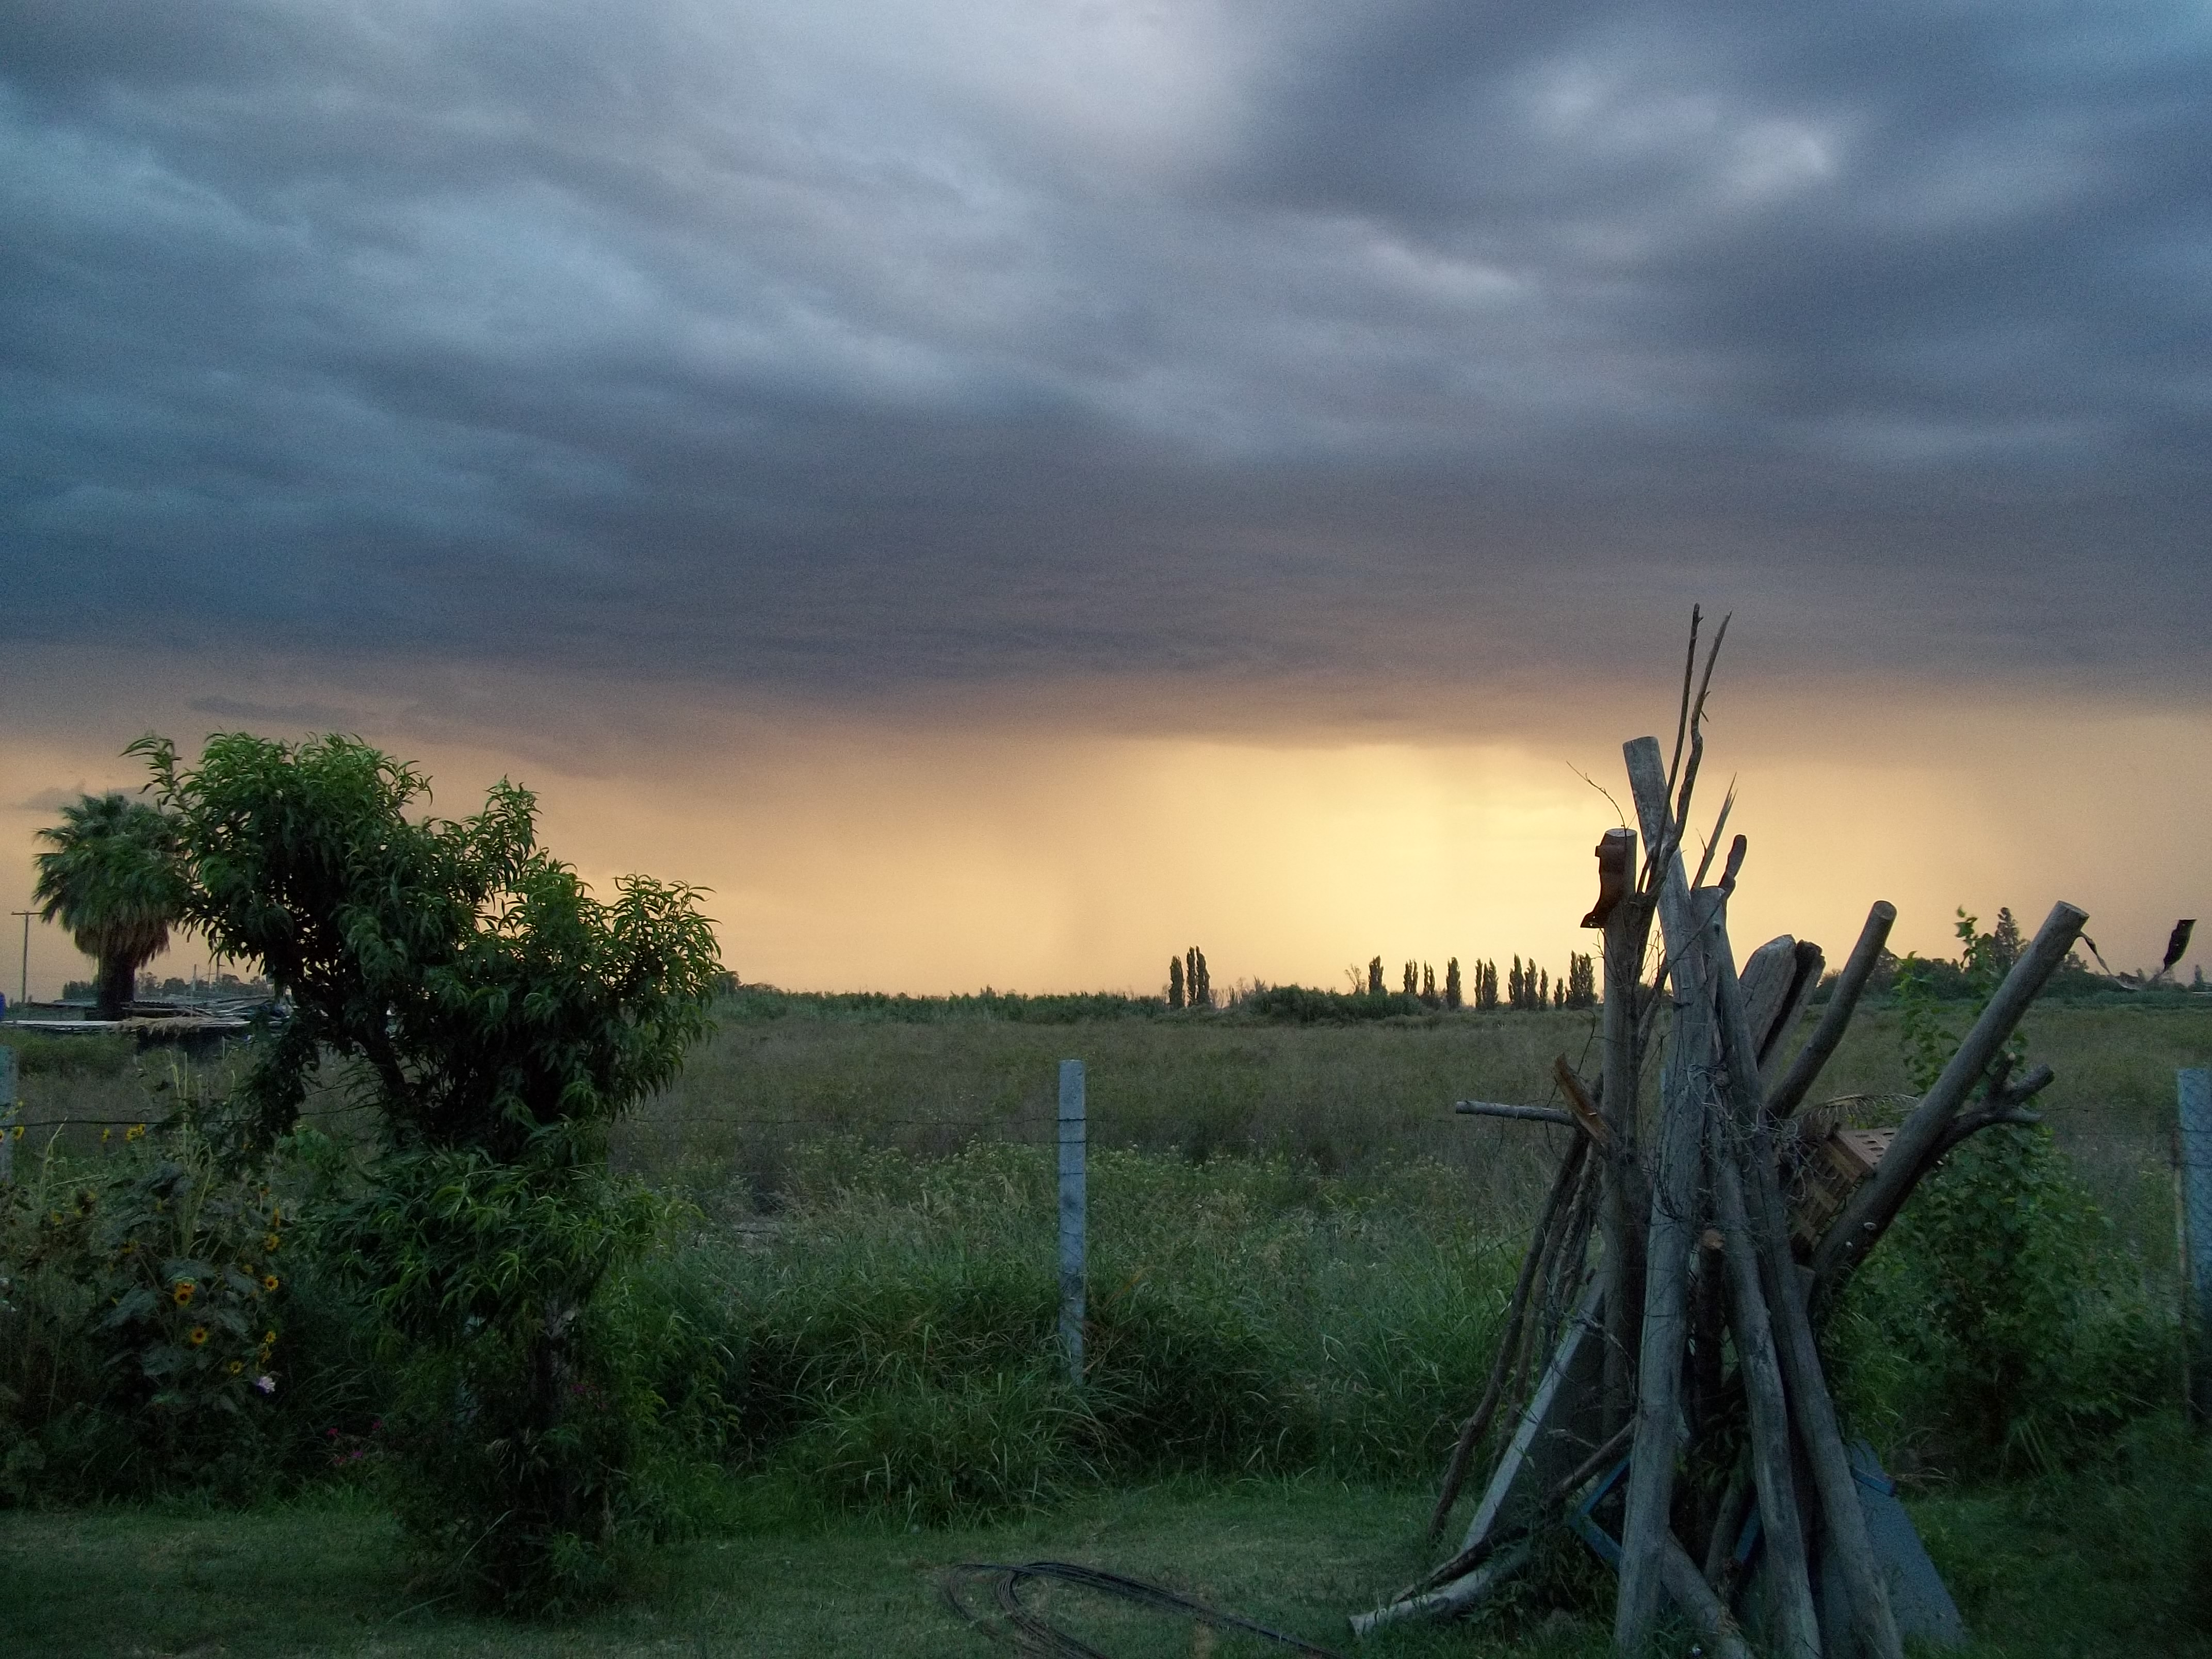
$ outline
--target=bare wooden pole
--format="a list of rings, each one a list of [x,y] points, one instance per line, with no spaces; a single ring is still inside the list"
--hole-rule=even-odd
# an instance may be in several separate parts
[[[1821,1020],[1779,1083],[1768,1091],[1765,1109],[1774,1118],[1786,1118],[1796,1110],[1845,1034],[1863,988],[1883,950],[1897,912],[1887,901],[1876,901],[1832,993]]]
[[[1472,1453],[1493,1419],[1511,1370],[1534,1285],[1551,1247],[1557,1222],[1580,1181],[1588,1141],[1578,1133],[1562,1160],[1521,1267],[1483,1396],[1461,1429],[1430,1523],[1429,1536],[1437,1537],[1460,1492]]]
[[[1797,1495],[1789,1405],[1738,1166],[1741,1145],[1758,1106],[1756,1064],[1751,1043],[1740,1040],[1746,1020],[1741,988],[1734,973],[1723,894],[1700,890],[1694,896],[1705,924],[1704,961],[1712,996],[1717,1052],[1703,1101],[1709,1150],[1707,1164],[1729,1285],[1729,1321],[1748,1410],[1750,1453],[1765,1540],[1772,1640],[1785,1659],[1819,1659],[1821,1636],[1806,1554],[1806,1533]],[[1749,1107],[1741,1121],[1729,1107],[1732,1099]],[[1771,957],[1764,971],[1776,971]]]
[[[1567,1111],[1555,1108],[1468,1100],[1455,1102],[1453,1110],[1457,1114],[1537,1122],[1568,1127],[1577,1127],[1575,1117]]]
[[[1752,1656],[1732,1616],[1707,1583],[1679,1541],[1669,1533],[1662,1538],[1657,1570],[1667,1592],[1711,1647],[1717,1659],[1752,1659]]]
[[[1751,1234],[1764,1278],[1764,1296],[1778,1333],[1777,1344],[1792,1417],[1809,1460],[1827,1534],[1835,1546],[1843,1583],[1827,1592],[1846,1594],[1863,1659],[1902,1659],[1901,1640],[1871,1542],[1789,1243],[1786,1211],[1777,1177],[1771,1141],[1761,1121],[1754,1034],[1723,939],[1712,953],[1718,1020],[1729,1092],[1735,1156],[1724,1160],[1719,1176],[1725,1204],[1742,1205],[1746,1192]]]
[[[1604,1421],[1608,1434],[1627,1419],[1635,1391],[1632,1358],[1638,1347],[1644,1290],[1643,1184],[1629,1178],[1638,1169],[1639,1054],[1636,1005],[1649,911],[1633,896],[1615,906],[1605,920],[1603,939],[1605,981],[1602,1036],[1601,1107],[1613,1140],[1605,1176],[1602,1241],[1607,1258],[1616,1264],[1605,1312]],[[1635,842],[1630,831],[1626,866],[1634,868]]]
[[[1669,854],[1656,883],[1659,912],[1670,957],[1674,1016],[1662,1091],[1659,1168],[1646,1234],[1645,1288],[1638,1352],[1634,1446],[1626,1506],[1613,1644],[1623,1659],[1640,1659],[1649,1644],[1660,1598],[1663,1548],[1671,1540],[1669,1520],[1679,1438],[1681,1366],[1686,1333],[1686,1284],[1691,1249],[1695,1240],[1703,1124],[1697,1078],[1710,1066],[1711,1022],[1704,988],[1701,931],[1694,923],[1679,849]],[[1644,837],[1655,848],[1676,843],[1657,741],[1642,737],[1626,744],[1624,753]]]
[[[1789,1408],[1736,1161],[1731,1126],[1716,1100],[1712,1115],[1714,1188],[1732,1291],[1731,1311],[1740,1372],[1745,1382],[1749,1410],[1753,1463],[1766,1555],[1767,1587],[1774,1601],[1774,1638],[1778,1651],[1792,1659],[1817,1659],[1820,1647],[1818,1614],[1812,1598],[1802,1520],[1795,1490]]]
[[[2087,913],[2061,900],[2053,908],[1938,1079],[1897,1132],[1875,1174],[1857,1189],[1821,1240],[1814,1256],[1815,1305],[1824,1304],[1881,1237],[1940,1151],[1945,1132],[1973,1088],[1989,1071],[2018,1022],[2078,939]]]

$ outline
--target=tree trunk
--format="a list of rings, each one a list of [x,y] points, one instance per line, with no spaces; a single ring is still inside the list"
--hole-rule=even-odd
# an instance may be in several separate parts
[[[123,1018],[135,997],[135,981],[139,961],[125,955],[112,955],[100,957],[97,969],[95,984],[98,1018],[104,1019]]]

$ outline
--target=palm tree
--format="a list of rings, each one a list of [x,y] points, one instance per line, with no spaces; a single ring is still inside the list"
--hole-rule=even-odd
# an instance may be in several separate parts
[[[183,891],[174,861],[173,820],[153,806],[113,792],[63,808],[63,823],[38,833],[53,849],[36,854],[37,881],[33,899],[44,921],[58,921],[70,930],[79,950],[97,958],[97,1009],[101,1018],[118,1018],[133,996],[138,968],[167,946],[171,928],[178,921]]]

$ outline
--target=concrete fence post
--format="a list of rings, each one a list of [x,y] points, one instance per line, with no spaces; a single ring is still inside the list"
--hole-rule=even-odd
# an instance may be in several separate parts
[[[13,1047],[0,1045],[0,1184],[11,1183],[13,1177],[12,1167],[15,1141],[15,1123],[17,1117],[17,1055]]]
[[[1086,1118],[1085,1066],[1081,1060],[1066,1060],[1060,1066],[1058,1117],[1059,1256],[1060,1289],[1060,1328],[1073,1383],[1079,1389],[1085,1381],[1084,1333],[1086,1279]]]
[[[2212,1420],[2212,1068],[2184,1068],[2177,1072],[2179,1220],[2183,1248],[2182,1272],[2186,1318],[2188,1395],[2191,1411],[2198,1421]]]

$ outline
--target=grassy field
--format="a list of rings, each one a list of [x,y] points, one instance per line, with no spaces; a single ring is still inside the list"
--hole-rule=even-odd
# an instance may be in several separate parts
[[[927,1156],[986,1139],[1046,1146],[1052,1134],[1057,1061],[1085,1059],[1093,1144],[1176,1152],[1196,1159],[1218,1152],[1284,1156],[1334,1175],[1421,1156],[1462,1172],[1470,1210],[1516,1226],[1558,1153],[1553,1133],[1532,1126],[1453,1117],[1455,1098],[1540,1103],[1555,1097],[1550,1066],[1559,1053],[1592,1070],[1596,1017],[1587,1012],[1492,1013],[1355,1025],[1292,1026],[1242,1022],[1232,1017],[1104,1020],[1059,1027],[984,1020],[908,1023],[796,1012],[775,1018],[729,1021],[695,1057],[681,1080],[619,1131],[617,1161],[651,1179],[714,1193],[738,1182],[758,1202],[785,1185],[795,1150],[836,1131]],[[2212,1007],[2177,1010],[2051,1006],[2033,1012],[2023,1027],[2032,1061],[2052,1064],[2057,1079],[2038,1102],[2076,1169],[2151,1273],[2171,1278],[2174,1243],[2171,1149],[2175,1067],[2212,1063]],[[1824,1077],[1818,1096],[1893,1097],[1906,1085],[1894,1012],[1863,1010]],[[1875,1121],[1900,1108],[1878,1097],[1862,1114]]]
[[[679,1080],[617,1133],[617,1164],[698,1206],[681,1246],[624,1283],[637,1328],[713,1331],[716,1370],[703,1407],[672,1370],[663,1396],[741,1424],[694,1528],[620,1607],[557,1630],[460,1619],[410,1589],[390,1523],[359,1494],[313,1487],[294,1505],[221,1514],[141,1507],[0,1513],[0,1645],[50,1653],[816,1653],[952,1654],[985,1650],[936,1604],[931,1569],[955,1559],[1060,1556],[1152,1577],[1336,1646],[1345,1615],[1413,1576],[1437,1453],[1479,1382],[1529,1212],[1561,1141],[1558,1130],[1452,1116],[1455,1097],[1543,1102],[1554,1054],[1583,1060],[1595,1037],[1591,1015],[1508,1013],[1304,1027],[1212,1016],[1037,1023],[817,1013],[801,1006],[726,1020]],[[2203,1448],[2154,1425],[2092,1470],[1995,1489],[1952,1490],[1934,1470],[1916,1499],[1923,1527],[1988,1655],[2204,1652]],[[2051,1007],[2028,1021],[2029,1053],[2059,1073],[2040,1104],[2154,1297],[2171,1301],[2174,1253],[2170,1133],[2174,1066],[2212,1060],[2212,1011]],[[1093,1379],[1079,1410],[1053,1370],[1051,1129],[1056,1062],[1086,1060],[1093,1144]],[[169,1060],[96,1042],[26,1052],[25,1114],[78,1156],[99,1154],[98,1122],[160,1116],[174,1088]],[[1575,1614],[1523,1624],[1509,1611],[1480,1628],[1391,1635],[1377,1653],[1602,1652],[1601,1625]],[[1904,1076],[1893,1014],[1863,1013],[1820,1093],[1860,1096],[1863,1117],[1894,1114]],[[1206,1641],[1111,1608],[1075,1607],[1117,1654],[1205,1653]],[[338,1079],[310,1103],[311,1121],[343,1138],[354,1119]]]

